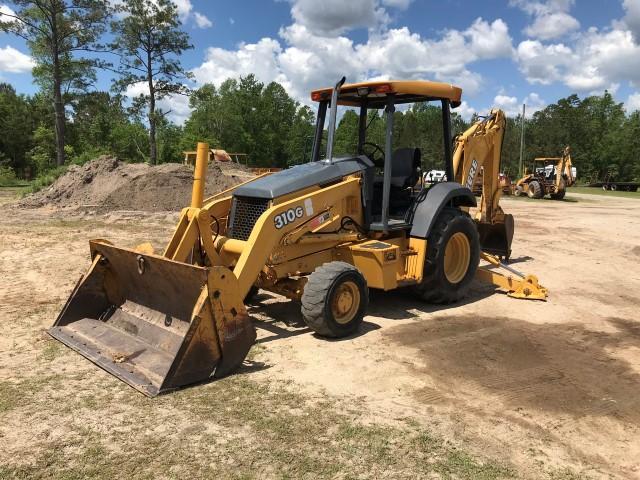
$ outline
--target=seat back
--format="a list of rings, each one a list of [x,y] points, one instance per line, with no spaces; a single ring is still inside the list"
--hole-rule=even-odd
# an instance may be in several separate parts
[[[398,149],[393,152],[391,166],[392,164],[391,185],[397,188],[408,188],[416,184],[419,179],[419,173],[421,158],[421,152],[419,148],[402,148]]]

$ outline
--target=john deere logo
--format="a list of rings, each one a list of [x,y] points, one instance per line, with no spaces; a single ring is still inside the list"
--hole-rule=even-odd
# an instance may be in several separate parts
[[[476,159],[473,159],[472,162],[468,175],[465,186],[470,189],[472,189],[478,166],[478,163]]]

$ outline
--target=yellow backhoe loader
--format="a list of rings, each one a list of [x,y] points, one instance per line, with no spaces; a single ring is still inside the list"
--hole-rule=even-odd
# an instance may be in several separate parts
[[[525,277],[482,250],[481,242],[503,231],[506,237],[495,244],[509,251],[508,217],[497,208],[497,197],[493,194],[481,202],[481,214],[473,220],[466,211],[478,205],[469,188],[480,164],[494,173],[499,156],[501,114],[497,112],[458,140],[454,159],[450,129],[450,108],[460,105],[461,90],[450,85],[423,81],[383,81],[344,85],[344,77],[335,87],[312,91],[312,100],[319,102],[311,162],[255,179],[203,200],[208,144],[198,144],[191,206],[183,210],[177,227],[165,250],[157,255],[148,243],[133,249],[117,247],[104,240],[90,241],[92,262],[49,331],[51,335],[143,393],[150,396],[229,373],[240,365],[257,336],[243,302],[258,287],[300,301],[304,322],[321,337],[344,337],[358,330],[367,309],[369,289],[390,290],[402,288],[429,302],[452,303],[465,296],[474,277],[497,285],[516,298],[545,299],[547,292],[532,275]],[[429,101],[441,104],[446,178],[461,180],[444,182],[422,189],[414,188],[420,177],[420,149],[411,148],[392,149],[393,113],[397,104]],[[332,155],[338,104],[359,108],[360,119],[357,152],[340,158]],[[367,110],[383,109],[386,116],[386,138],[384,146],[367,142]],[[322,159],[321,146],[327,113],[329,117],[326,155]],[[511,272],[505,276],[493,267],[504,267]],[[481,255],[491,265],[478,267]],[[494,232],[479,235],[477,227],[485,228]]]
[[[561,157],[552,157],[534,158],[534,168],[532,173],[527,173],[524,177],[517,181],[514,193],[517,196],[527,195],[531,198],[538,199],[542,198],[546,195],[555,200],[562,200],[566,193],[566,188],[572,186],[575,182],[574,172],[570,152],[570,147],[566,146]],[[540,163],[540,167],[535,166]]]

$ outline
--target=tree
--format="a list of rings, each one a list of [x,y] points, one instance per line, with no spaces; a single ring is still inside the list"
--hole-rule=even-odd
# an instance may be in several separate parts
[[[50,92],[53,99],[55,118],[55,129],[56,163],[60,166],[65,162],[65,107],[66,103],[64,87],[68,90],[85,88],[92,80],[96,61],[77,56],[79,52],[87,52],[98,48],[96,43],[103,32],[108,13],[107,3],[103,0],[13,0],[13,4],[20,8],[15,12],[5,9],[0,15],[0,30],[20,36],[25,39],[36,62],[33,73],[37,81]]]
[[[292,123],[291,129],[287,137],[286,151],[287,165],[293,165],[303,163],[310,161],[311,151],[313,142],[315,117],[313,111],[307,106],[301,106],[297,110]]]
[[[358,113],[352,109],[347,109],[338,123],[335,134],[334,141],[333,154],[337,156],[357,153],[358,133],[359,118]]]
[[[26,172],[27,163],[25,154],[32,148],[33,131],[36,125],[30,104],[24,95],[17,95],[14,88],[3,82],[0,86],[0,130],[2,134],[0,138],[0,161],[13,169],[13,171],[23,176]]]
[[[115,90],[124,91],[131,87],[141,86],[145,92],[136,97],[135,104],[140,110],[146,109],[149,126],[149,147],[151,164],[156,164],[158,159],[156,133],[159,122],[168,113],[157,108],[157,101],[172,94],[188,94],[188,88],[181,82],[192,76],[181,66],[180,57],[183,52],[194,47],[189,42],[189,35],[182,30],[175,3],[170,0],[129,0],[118,7],[124,17],[113,22],[111,27],[114,38],[111,48],[121,57],[116,70],[120,78],[115,82]]]

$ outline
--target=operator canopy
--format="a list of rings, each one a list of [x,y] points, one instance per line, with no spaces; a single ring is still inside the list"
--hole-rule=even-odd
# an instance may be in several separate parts
[[[358,106],[366,99],[367,107],[378,108],[385,108],[388,94],[395,94],[396,99],[393,103],[409,103],[448,99],[454,109],[461,104],[462,89],[446,83],[434,82],[421,80],[409,81],[401,81],[391,80],[389,81],[375,81],[345,84],[339,89],[338,104],[348,106]],[[311,101],[330,101],[333,87],[328,87],[311,91]]]

